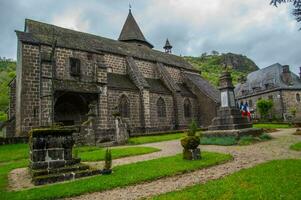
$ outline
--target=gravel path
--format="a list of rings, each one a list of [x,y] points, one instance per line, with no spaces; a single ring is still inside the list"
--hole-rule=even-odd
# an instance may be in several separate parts
[[[229,153],[234,156],[234,161],[223,164],[181,175],[165,178],[150,182],[106,191],[87,194],[75,197],[69,199],[86,200],[91,199],[114,200],[120,199],[124,200],[146,198],[151,196],[185,188],[185,187],[194,185],[200,183],[204,183],[210,180],[220,178],[245,168],[249,168],[263,162],[276,159],[301,158],[301,152],[298,152],[289,150],[289,146],[301,140],[301,137],[292,135],[295,129],[285,129],[271,134],[277,139],[266,142],[259,143],[248,146],[207,146],[201,145],[201,151],[211,151],[225,153]],[[115,165],[123,164],[165,156],[173,155],[183,151],[178,141],[170,141],[158,143],[148,144],[142,146],[150,146],[159,148],[163,151],[145,155],[132,157],[115,160],[114,159]]]

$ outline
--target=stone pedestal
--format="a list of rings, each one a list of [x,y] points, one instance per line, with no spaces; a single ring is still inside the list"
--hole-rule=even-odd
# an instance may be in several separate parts
[[[40,185],[73,179],[76,178],[92,175],[101,173],[99,170],[92,170],[87,166],[80,163],[80,158],[72,158],[72,151],[74,143],[73,139],[72,134],[75,130],[67,129],[56,129],[51,128],[47,129],[33,129],[30,133],[29,146],[30,144],[30,162],[29,166],[32,177],[32,182],[36,185]]]
[[[212,120],[212,124],[208,127],[209,131],[204,132],[204,135],[209,136],[235,136],[239,137],[242,135],[259,135],[262,133],[262,129],[253,129],[252,126],[247,117],[243,117],[235,101],[234,91],[234,87],[232,83],[232,79],[230,73],[226,70],[221,76],[219,81],[220,85],[219,89],[220,91],[220,95],[221,105],[217,112],[217,116]]]

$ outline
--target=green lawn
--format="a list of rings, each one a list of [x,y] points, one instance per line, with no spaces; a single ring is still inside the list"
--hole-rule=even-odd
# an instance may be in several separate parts
[[[0,146],[0,163],[5,162],[17,160],[28,159],[29,157],[29,149],[28,144],[14,144],[10,145],[4,145]],[[124,148],[115,148],[111,149],[113,159],[130,156],[139,155],[155,152],[156,152],[161,150],[156,148],[150,147],[126,147]],[[95,161],[104,160],[105,148],[103,148],[92,146],[84,146],[82,147],[77,147],[79,156],[82,160],[83,161]]]
[[[264,123],[261,123],[257,124],[253,124],[253,127],[256,128],[265,128],[270,129],[285,128],[291,128],[291,125],[287,124],[280,124]]]
[[[290,149],[297,151],[301,151],[301,142],[299,142],[290,146]]]
[[[182,132],[178,132],[180,133],[175,133],[159,135],[141,136],[135,137],[131,137],[128,142],[128,143],[133,145],[149,143],[159,142],[163,141],[174,140],[179,139],[185,136],[186,134]]]
[[[276,160],[248,169],[243,170],[221,179],[210,181],[205,184],[201,184],[181,190],[176,192],[172,192],[155,197],[152,199],[158,200],[179,199],[183,200],[216,199],[265,199],[269,200],[288,199],[292,200],[301,199],[301,160]]]
[[[174,156],[167,157],[146,161],[124,165],[113,168],[113,174],[105,176],[94,176],[92,177],[64,183],[45,186],[35,188],[16,192],[10,192],[6,191],[7,183],[7,175],[9,171],[15,168],[24,167],[27,165],[27,161],[16,161],[12,163],[2,163],[0,170],[0,189],[1,199],[10,199],[8,200],[20,199],[24,200],[29,199],[53,199],[74,196],[90,192],[101,191],[118,187],[123,187],[125,186],[153,180],[160,178],[183,173],[207,167],[225,162],[233,158],[231,155],[222,154],[218,153],[202,152],[202,160],[192,161],[183,160],[181,154]]]
[[[146,154],[159,151],[161,150],[156,148],[150,147],[127,147],[125,148],[115,148],[111,149],[113,159],[138,155]],[[79,157],[80,157],[82,161],[97,161],[104,160],[105,153],[106,149],[102,148],[97,148],[97,149],[90,151],[79,151]]]

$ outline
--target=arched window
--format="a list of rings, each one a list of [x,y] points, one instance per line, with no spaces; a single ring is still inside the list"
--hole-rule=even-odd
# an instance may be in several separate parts
[[[299,102],[300,102],[300,94],[298,92],[296,95],[296,101]]]
[[[121,117],[129,117],[130,115],[130,109],[129,104],[130,106],[128,98],[127,99],[126,95],[122,95],[120,98],[119,103],[119,112]]]
[[[185,118],[190,118],[191,116],[191,103],[189,99],[185,99],[184,102],[184,114]]]
[[[164,99],[160,97],[157,101],[157,111],[158,117],[166,117],[166,107]]]

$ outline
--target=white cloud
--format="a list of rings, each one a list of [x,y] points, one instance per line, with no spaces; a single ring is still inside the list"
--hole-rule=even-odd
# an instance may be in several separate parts
[[[90,23],[88,19],[83,18],[83,16],[84,10],[77,8],[78,9],[73,8],[63,12],[65,13],[55,15],[52,20],[51,23],[56,25],[59,26],[75,30],[82,31],[89,31],[90,27]]]

